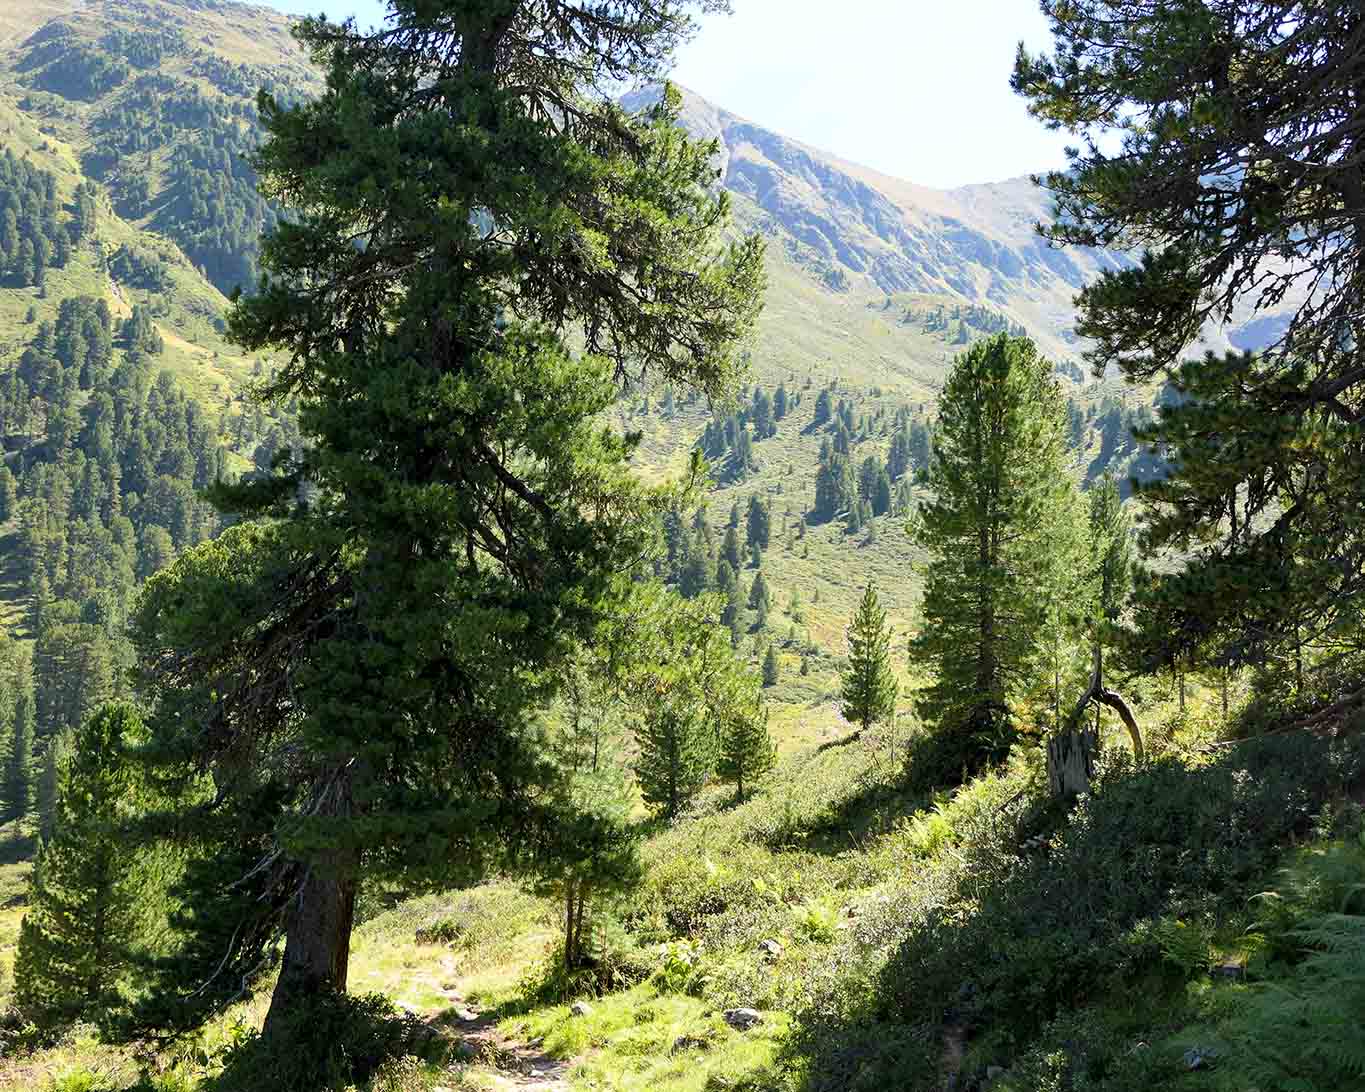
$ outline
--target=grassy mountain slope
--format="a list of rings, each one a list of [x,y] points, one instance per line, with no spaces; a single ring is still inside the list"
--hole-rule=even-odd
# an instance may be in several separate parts
[[[685,96],[685,123],[719,141],[723,183],[733,193],[738,226],[768,236],[770,289],[752,356],[752,382],[772,392],[780,381],[803,399],[775,436],[757,444],[758,467],[710,495],[711,522],[720,529],[731,506],[759,491],[773,502],[775,539],[763,566],[777,603],[767,631],[750,638],[755,661],[775,640],[782,668],[773,726],[788,747],[838,734],[837,677],[845,624],[863,584],[876,578],[900,635],[908,631],[918,590],[901,518],[885,516],[854,537],[837,522],[797,531],[811,504],[822,431],[810,428],[816,392],[830,385],[862,415],[881,415],[853,454],[886,456],[888,419],[902,406],[928,416],[954,353],[992,329],[1027,330],[1059,361],[1075,361],[1069,299],[1084,278],[1119,261],[1111,255],[1053,252],[1031,235],[1045,198],[1025,180],[944,192],[922,188],[849,164],[740,119],[690,93]],[[249,98],[263,84],[284,94],[305,93],[317,80],[288,34],[288,19],[269,9],[209,0],[182,4],[165,0],[49,0],[6,9],[0,28],[0,126],[7,147],[56,175],[64,202],[84,183],[95,183],[99,210],[95,231],[64,268],[50,270],[46,288],[0,287],[0,368],[12,367],[37,322],[52,319],[62,298],[80,293],[105,298],[117,318],[139,303],[151,306],[166,347],[158,361],[217,413],[240,390],[255,364],[222,339],[223,292],[250,276],[257,234],[273,213],[251,198],[253,180],[240,155],[255,140]],[[680,469],[711,413],[696,402],[669,416],[639,413],[631,397],[622,400],[622,422],[645,433],[640,472],[653,476]],[[0,588],[16,613],[21,588]]]

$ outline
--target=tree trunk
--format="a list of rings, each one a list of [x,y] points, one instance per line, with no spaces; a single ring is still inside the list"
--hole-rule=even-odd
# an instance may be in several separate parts
[[[1085,692],[1079,700],[1069,720],[1067,729],[1048,742],[1048,770],[1050,786],[1055,795],[1068,796],[1085,790],[1093,773],[1093,756],[1100,739],[1097,731],[1089,732],[1081,730],[1080,725],[1086,709],[1091,701],[1108,706],[1117,712],[1128,730],[1132,741],[1135,758],[1141,762],[1144,752],[1140,729],[1130,708],[1122,696],[1104,686],[1102,651],[1097,641],[1093,647],[1093,668],[1091,680]]]
[[[575,884],[574,880],[569,880],[566,885],[564,966],[567,973],[574,969],[576,940],[575,935]]]
[[[1064,798],[1073,797],[1087,791],[1094,772],[1095,757],[1098,750],[1098,736],[1095,732],[1086,730],[1069,730],[1055,735],[1048,740],[1048,759],[1047,764],[1050,789],[1054,796]]]
[[[286,944],[280,973],[264,1023],[263,1035],[268,1037],[283,1023],[287,1012],[311,996],[327,991],[345,992],[359,872],[359,854],[354,849],[342,848],[319,853],[309,864],[290,908],[286,928]],[[352,773],[348,765],[322,791],[323,799],[316,814],[338,820],[350,816],[352,809]]]

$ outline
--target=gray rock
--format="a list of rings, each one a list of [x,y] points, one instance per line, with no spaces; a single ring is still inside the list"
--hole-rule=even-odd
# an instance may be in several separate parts
[[[736,1029],[742,1031],[747,1030],[763,1022],[763,1017],[757,1010],[745,1007],[726,1010],[723,1015],[727,1024]]]
[[[591,1014],[592,1008],[587,1002],[579,1000],[573,1003],[570,1008],[571,1015],[578,1017],[583,1017]]]
[[[781,943],[775,939],[766,939],[759,942],[758,947],[766,960],[770,962],[774,962],[780,959],[783,953],[783,947]]]
[[[1184,1053],[1182,1057],[1187,1067],[1191,1071],[1210,1068],[1214,1063],[1217,1057],[1217,1051],[1211,1048],[1199,1047],[1194,1047]]]

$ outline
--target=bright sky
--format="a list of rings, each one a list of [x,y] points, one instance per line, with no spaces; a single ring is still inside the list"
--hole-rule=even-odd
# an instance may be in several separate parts
[[[733,0],[734,15],[707,18],[698,37],[681,52],[673,78],[729,111],[841,157],[923,185],[944,187],[997,180],[1064,165],[1064,135],[1051,133],[1032,119],[1007,85],[1018,40],[1036,50],[1050,43],[1035,0],[749,0]],[[383,0],[267,0],[275,7],[297,13],[324,11],[336,19],[354,14],[363,25],[383,18]]]

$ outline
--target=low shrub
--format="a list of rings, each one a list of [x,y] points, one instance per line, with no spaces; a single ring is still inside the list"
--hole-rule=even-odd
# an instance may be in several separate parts
[[[226,1052],[222,1074],[208,1085],[214,1092],[256,1092],[267,1087],[275,1092],[340,1092],[366,1082],[382,1072],[391,1071],[397,1061],[420,1053],[428,1038],[427,1029],[413,1016],[398,1013],[388,999],[378,994],[356,996],[323,991],[310,999],[309,1003],[295,1007],[268,1038],[252,1031]]]
[[[1125,752],[1114,752],[1093,787],[1044,839],[1024,837],[1045,809],[1025,802],[978,818],[973,832],[937,870],[939,890],[924,873],[894,895],[885,912],[833,955],[832,992],[811,997],[796,1042],[813,1060],[813,1089],[845,1088],[827,1061],[838,1054],[855,1025],[874,1022],[935,1029],[946,1021],[966,1027],[1004,1027],[1018,1043],[1031,1041],[1054,1015],[1101,995],[1133,970],[1163,960],[1161,921],[1199,922],[1244,906],[1250,883],[1270,866],[1292,833],[1307,833],[1329,799],[1359,768],[1358,746],[1335,747],[1306,734],[1250,741],[1203,761],[1169,756],[1135,769]],[[927,1087],[936,1070],[913,1074],[883,1072],[884,1086]],[[1168,952],[1198,966],[1200,937],[1174,945],[1169,931],[1165,937]]]

